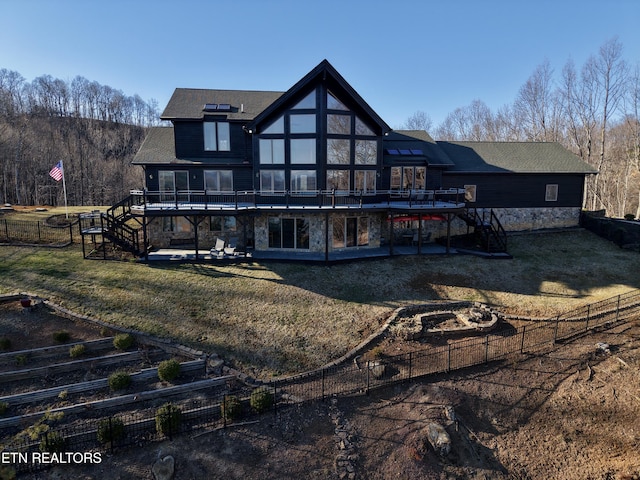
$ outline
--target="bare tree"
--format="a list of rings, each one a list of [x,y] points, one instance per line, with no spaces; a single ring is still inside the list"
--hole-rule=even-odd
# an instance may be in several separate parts
[[[420,130],[429,131],[432,126],[432,120],[426,112],[422,111],[417,111],[409,117],[402,127],[403,129],[410,130]]]

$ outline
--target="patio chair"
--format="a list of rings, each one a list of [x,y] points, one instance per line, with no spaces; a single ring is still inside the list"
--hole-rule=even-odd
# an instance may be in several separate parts
[[[225,242],[224,240],[220,238],[216,238],[216,243],[214,247],[210,249],[210,254],[213,256],[219,256],[224,254],[225,246]]]

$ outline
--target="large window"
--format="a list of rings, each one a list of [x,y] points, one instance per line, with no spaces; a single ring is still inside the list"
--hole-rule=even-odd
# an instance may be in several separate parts
[[[545,201],[550,202],[556,202],[558,199],[558,184],[548,184],[546,185],[545,194]]]
[[[333,222],[333,248],[339,248],[365,246],[369,244],[369,217],[345,217],[347,218],[335,219]]]
[[[376,190],[376,171],[370,170],[357,170],[355,173],[355,189],[357,192],[361,192],[365,194],[374,194]]]
[[[424,190],[426,187],[426,167],[391,167],[391,190]]]
[[[179,216],[172,216],[168,217],[162,217],[163,227],[163,232],[178,232],[187,233],[193,231],[193,225],[185,217]]]
[[[206,193],[221,192],[233,192],[233,174],[231,170],[204,170],[204,182]]]
[[[326,183],[327,187],[327,190],[345,191],[349,191],[350,187],[350,183],[349,178],[350,170],[327,170],[327,179]]]
[[[260,164],[283,164],[285,158],[284,143],[284,139],[259,139],[259,146]]]
[[[267,193],[282,192],[285,190],[285,174],[284,170],[260,170],[260,190]]]
[[[290,133],[316,133],[316,114],[291,114],[289,118],[290,118]]]
[[[237,221],[235,216],[216,216],[210,217],[209,228],[210,226],[210,231],[220,233],[218,234],[231,233],[237,233]]]
[[[292,139],[290,145],[291,149],[290,154],[292,164],[316,164],[316,142],[315,138],[305,139]]]
[[[316,170],[291,170],[291,192],[300,192],[313,191],[317,189],[316,174]]]
[[[377,142],[374,140],[356,140],[355,145],[355,165],[377,165]]]
[[[205,151],[230,151],[230,134],[229,123],[225,122],[203,122],[204,136],[204,147]]]
[[[331,164],[350,165],[350,140],[342,139],[327,139],[327,163]]]
[[[162,201],[168,201],[187,200],[187,192],[189,189],[189,178],[188,171],[171,171],[161,170],[158,172],[159,176],[159,188]],[[177,193],[182,192],[180,195]]]
[[[269,241],[269,248],[305,249],[309,249],[309,223],[307,218],[291,218],[269,217],[268,221]]]

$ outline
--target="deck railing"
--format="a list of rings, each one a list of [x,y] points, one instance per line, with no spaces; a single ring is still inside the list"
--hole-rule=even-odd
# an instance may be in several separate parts
[[[132,206],[148,210],[231,210],[282,208],[294,207],[315,208],[348,208],[389,207],[396,206],[402,208],[464,208],[464,189],[452,188],[433,190],[391,190],[383,191],[339,190],[308,190],[302,191],[286,190],[272,191],[256,190],[234,191],[183,190],[166,192],[160,191],[137,190],[131,191]]]

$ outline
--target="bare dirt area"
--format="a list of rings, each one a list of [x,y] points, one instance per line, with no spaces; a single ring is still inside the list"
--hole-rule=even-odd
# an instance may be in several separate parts
[[[18,477],[30,479],[153,479],[152,466],[158,460],[171,455],[175,461],[174,479],[284,479],[288,478],[347,479],[567,479],[618,480],[640,478],[640,322],[634,321],[538,352],[530,352],[507,361],[374,391],[367,395],[334,399],[286,408],[223,429],[211,429],[114,453],[102,452],[101,464],[56,466],[41,472]],[[451,452],[445,456],[438,454],[427,441],[428,425],[433,422],[443,425],[451,440]],[[35,346],[69,320],[58,317],[43,329],[33,329],[25,341]],[[79,337],[83,332],[66,323],[66,328]],[[16,311],[17,321],[25,320],[21,311]],[[597,343],[608,344],[608,349],[598,348]]]

